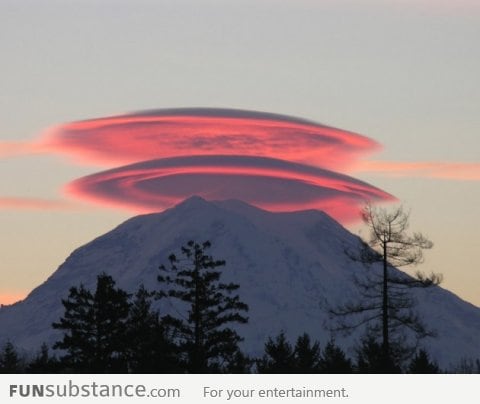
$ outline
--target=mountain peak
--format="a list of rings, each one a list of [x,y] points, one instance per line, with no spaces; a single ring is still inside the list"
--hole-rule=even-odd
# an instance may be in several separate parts
[[[222,273],[222,281],[240,284],[239,296],[250,307],[249,322],[237,330],[244,338],[245,351],[255,356],[262,351],[267,338],[284,330],[289,339],[293,339],[305,331],[324,345],[331,338],[330,331],[321,325],[328,322],[328,308],[345,302],[345,298],[358,296],[354,279],[365,275],[366,268],[346,255],[344,250],[358,246],[359,240],[326,214],[315,210],[282,213],[265,211],[238,200],[207,201],[197,196],[192,196],[176,206],[163,212],[134,217],[107,233],[74,251],[58,269],[23,301],[0,310],[0,343],[10,339],[22,348],[37,350],[43,342],[51,344],[59,338],[58,332],[50,326],[64,314],[61,299],[66,297],[70,287],[82,284],[87,288],[95,288],[97,274],[105,272],[112,276],[121,288],[133,293],[141,283],[152,291],[163,287],[157,282],[158,266],[168,263],[168,256],[179,251],[180,247],[190,240],[201,242],[209,240],[212,244],[211,253],[213,257],[227,261]],[[480,335],[480,309],[464,302],[449,292],[437,287],[429,291],[419,291],[416,296],[420,313],[426,320],[428,327],[437,330],[438,338],[428,340],[428,350],[441,366],[447,366],[462,357],[475,357],[480,350],[480,340],[471,337]],[[157,301],[161,316],[179,308]],[[352,340],[338,338],[337,342],[346,349],[352,346]]]
[[[181,202],[176,205],[176,207],[189,206],[197,206],[204,205],[208,203],[205,199],[197,195],[194,195],[187,198]]]

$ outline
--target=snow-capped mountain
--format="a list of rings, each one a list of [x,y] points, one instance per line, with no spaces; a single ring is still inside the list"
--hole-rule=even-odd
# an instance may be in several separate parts
[[[358,247],[360,240],[323,212],[313,210],[287,213],[275,213],[264,211],[239,201],[208,202],[198,197],[193,197],[162,213],[138,216],[128,220],[113,230],[74,251],[58,269],[41,285],[32,291],[25,300],[0,309],[0,341],[11,340],[19,347],[36,350],[43,342],[52,343],[59,338],[59,334],[50,325],[64,314],[61,299],[68,295],[68,289],[81,283],[93,290],[98,273],[105,272],[113,276],[119,286],[132,292],[142,283],[149,289],[154,290],[160,287],[157,278],[159,265],[168,263],[168,256],[190,240],[201,242],[210,240],[213,246],[209,252],[214,258],[227,260],[221,280],[238,282],[240,298],[250,306],[248,324],[239,326],[238,330],[244,338],[244,350],[253,354],[260,353],[268,336],[276,336],[282,329],[291,340],[306,331],[324,345],[331,337],[331,332],[325,325],[328,321],[327,308],[344,303],[347,298],[356,294],[353,278],[355,274],[361,277],[365,267],[349,258],[344,251]],[[480,308],[466,302],[444,289],[436,287],[416,292],[419,313],[439,336],[425,340],[426,347],[441,366],[448,366],[464,357],[480,357]],[[337,343],[347,348],[352,347],[352,338],[337,338]],[[166,302],[160,308],[163,314],[174,308]]]

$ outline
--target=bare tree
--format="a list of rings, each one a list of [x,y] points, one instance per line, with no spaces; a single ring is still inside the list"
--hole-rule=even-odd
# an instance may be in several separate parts
[[[418,339],[435,335],[432,331],[427,328],[414,310],[416,303],[409,291],[413,288],[425,288],[437,285],[441,282],[441,276],[434,274],[427,276],[418,271],[413,276],[397,269],[401,267],[418,265],[423,262],[423,250],[433,248],[433,243],[420,233],[408,234],[409,220],[409,213],[405,212],[402,206],[396,208],[391,211],[381,208],[377,208],[367,204],[362,211],[362,219],[368,228],[370,233],[367,241],[362,241],[362,246],[359,251],[346,251],[353,260],[361,262],[371,269],[366,273],[355,277],[355,282],[359,289],[361,300],[356,302],[350,302],[330,310],[330,314],[339,320],[337,329],[348,332],[363,325],[373,325],[372,329],[381,331],[382,360],[387,364],[392,362],[392,349],[393,333],[396,337],[401,334],[400,330],[407,329]]]

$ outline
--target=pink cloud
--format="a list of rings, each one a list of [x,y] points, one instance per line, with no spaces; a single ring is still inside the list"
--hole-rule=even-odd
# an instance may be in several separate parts
[[[355,172],[369,172],[385,176],[396,177],[405,177],[428,178],[461,181],[480,181],[480,163],[466,162],[400,162],[378,161],[364,161],[356,165]]]
[[[69,210],[74,208],[78,208],[78,205],[67,201],[57,200],[52,200],[37,198],[8,197],[7,197],[0,197],[0,210]]]
[[[391,195],[366,183],[350,177],[320,168],[270,158],[245,156],[190,156],[147,161],[102,172],[78,179],[69,184],[66,189],[68,195],[102,205],[144,213],[161,211],[193,195],[198,195],[209,200],[238,199],[271,211],[288,211],[308,209],[316,209],[323,210],[342,222],[347,222],[358,218],[359,209],[367,200],[378,201],[387,201],[396,200]]]
[[[111,166],[153,159],[191,155],[234,155],[263,156],[310,164],[317,166],[336,169],[347,167],[360,156],[380,148],[378,143],[361,135],[298,118],[261,112],[219,109],[192,108],[182,109],[160,110],[68,123],[46,131],[38,144],[38,149],[49,152],[66,154],[80,161]]]
[[[34,143],[24,142],[16,142],[0,141],[0,158],[14,157],[15,156],[28,154],[36,152],[36,147]]]
[[[379,143],[362,135],[299,118],[262,112],[225,109],[190,108],[148,111],[68,123],[46,130],[35,142],[3,146],[10,153],[18,152],[60,154],[80,162],[111,167],[123,166],[73,181],[67,187],[68,194],[99,205],[127,209],[137,212],[147,212],[163,210],[191,195],[198,195],[208,199],[240,199],[269,210],[322,209],[343,222],[358,217],[358,207],[367,200],[392,201],[392,196],[370,185],[333,171],[345,171],[359,159],[379,148]],[[64,209],[70,207],[66,202],[36,199],[4,198],[0,201],[0,209]]]

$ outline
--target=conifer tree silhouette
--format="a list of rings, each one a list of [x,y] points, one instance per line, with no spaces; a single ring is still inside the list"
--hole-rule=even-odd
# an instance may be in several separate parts
[[[65,310],[64,316],[57,322],[52,324],[55,329],[64,330],[63,340],[54,343],[54,349],[61,349],[65,351],[62,361],[65,366],[74,372],[87,373],[122,372],[126,371],[125,364],[126,346],[125,342],[126,332],[126,323],[130,305],[128,293],[115,287],[115,282],[111,276],[104,273],[97,277],[96,291],[92,293],[82,285],[70,288],[68,299],[61,300]]]
[[[158,298],[182,302],[185,309],[183,315],[174,316],[169,315],[162,318],[163,322],[174,330],[180,351],[183,356],[186,371],[194,373],[221,372],[228,368],[232,359],[236,357],[239,350],[238,344],[242,339],[236,331],[228,326],[236,323],[243,324],[249,320],[242,313],[248,312],[248,307],[235,292],[239,289],[239,285],[232,283],[224,283],[220,281],[221,273],[217,268],[225,266],[225,261],[213,259],[206,251],[212,246],[209,240],[201,244],[194,241],[190,241],[181,248],[181,255],[170,254],[170,267],[160,266],[161,274],[157,277],[163,288],[158,293]]]

